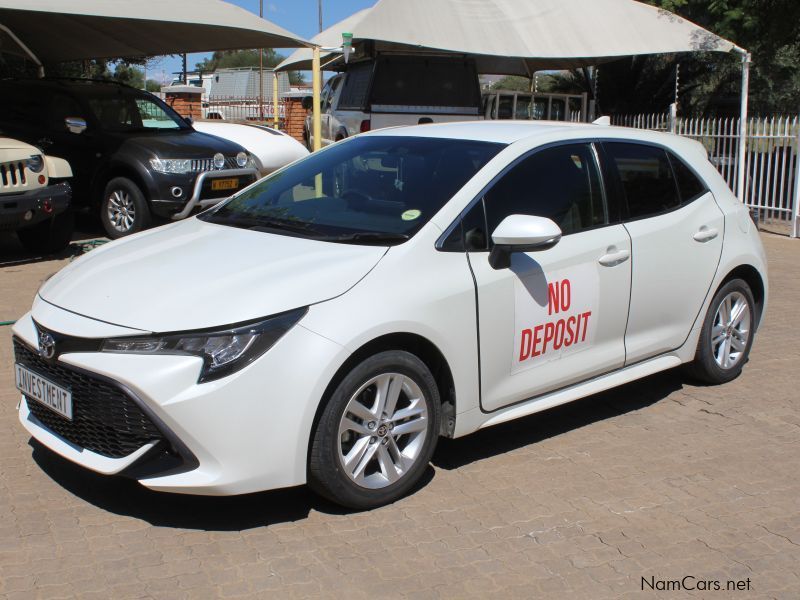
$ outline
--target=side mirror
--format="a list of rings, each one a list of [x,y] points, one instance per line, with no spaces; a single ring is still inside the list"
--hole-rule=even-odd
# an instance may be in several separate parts
[[[66,117],[64,121],[67,129],[70,133],[76,134],[80,134],[84,133],[87,129],[87,123],[85,119],[80,117]]]
[[[185,123],[190,126],[193,126],[194,122],[194,121],[193,117],[189,116],[188,116],[184,118]]]
[[[303,109],[307,110],[311,110],[313,106],[313,98],[310,96],[306,96],[302,98],[301,103]]]
[[[492,235],[494,246],[489,257],[490,266],[496,270],[509,268],[511,264],[511,255],[515,252],[526,252],[546,250],[553,247],[560,241],[562,233],[558,225],[548,218],[526,215],[510,215],[499,224]]]

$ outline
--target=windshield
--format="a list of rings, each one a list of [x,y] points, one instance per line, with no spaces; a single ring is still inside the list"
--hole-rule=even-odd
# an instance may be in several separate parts
[[[200,217],[209,222],[253,229],[276,231],[331,241],[392,244],[400,243],[414,234],[468,181],[504,147],[500,144],[476,141],[415,137],[385,136],[366,136],[335,144],[271,176]]]
[[[89,105],[97,121],[104,130],[117,132],[140,131],[155,131],[168,130],[175,131],[189,128],[187,124],[172,110],[162,105],[154,99],[125,92],[121,90],[115,93],[91,95],[88,99]]]

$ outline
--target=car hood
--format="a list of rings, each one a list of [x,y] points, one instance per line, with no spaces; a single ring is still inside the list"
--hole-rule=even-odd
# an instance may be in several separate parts
[[[0,135],[0,151],[5,150],[21,150],[27,152],[38,154],[41,154],[41,151],[31,145],[21,141]]]
[[[145,150],[160,158],[210,158],[217,153],[221,153],[227,156],[233,156],[245,149],[241,145],[228,140],[196,131],[184,131],[172,133],[163,132],[139,134],[128,134],[119,137],[125,146],[136,146]]]
[[[144,232],[103,246],[78,259],[47,281],[39,293],[42,299],[53,305],[78,314],[117,325],[152,332],[182,331],[229,325],[259,318],[327,300],[342,294],[359,282],[380,260],[388,249],[381,247],[340,244],[246,230],[208,223],[193,218],[186,221]]]

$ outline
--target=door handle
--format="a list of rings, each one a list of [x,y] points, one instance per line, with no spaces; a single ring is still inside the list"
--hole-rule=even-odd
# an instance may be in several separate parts
[[[630,255],[629,250],[612,251],[599,258],[598,261],[602,266],[612,267],[622,263],[629,259]]]
[[[693,235],[693,239],[698,242],[703,243],[709,242],[717,237],[719,233],[716,228],[708,228],[707,226],[703,226]]]

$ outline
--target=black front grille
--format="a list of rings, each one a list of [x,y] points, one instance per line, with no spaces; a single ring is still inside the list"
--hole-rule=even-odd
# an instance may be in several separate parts
[[[68,420],[35,400],[26,398],[29,410],[46,428],[76,445],[101,455],[113,458],[121,458],[129,455],[148,443],[161,440],[163,436],[134,400],[122,389],[110,383],[56,363],[48,362],[15,338],[14,349],[17,362],[29,368],[54,383],[72,391],[73,421]]]

